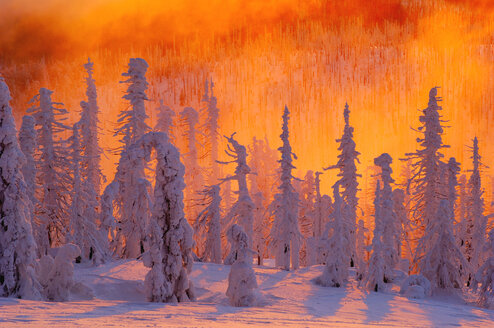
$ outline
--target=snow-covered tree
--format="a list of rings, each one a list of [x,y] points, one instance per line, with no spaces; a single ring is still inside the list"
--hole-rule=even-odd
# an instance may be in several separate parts
[[[434,243],[433,236],[430,232],[437,213],[437,209],[441,198],[441,187],[440,182],[442,173],[440,169],[441,158],[444,156],[439,151],[447,146],[442,141],[443,126],[441,125],[442,121],[439,112],[443,108],[437,104],[443,99],[437,96],[437,87],[430,89],[429,96],[428,107],[421,111],[424,114],[419,117],[422,124],[417,130],[424,136],[417,138],[420,148],[414,153],[406,154],[408,160],[412,161],[412,176],[409,181],[407,190],[411,190],[411,199],[412,203],[411,214],[412,222],[416,227],[417,234],[419,238],[415,252],[415,259],[420,273],[425,268],[422,262],[423,255],[430,252]]]
[[[457,223],[455,227],[455,234],[458,244],[461,248],[465,255],[465,244],[467,237],[466,231],[468,223],[467,218],[468,195],[467,190],[467,179],[465,174],[463,174],[458,178],[459,188],[459,201],[458,208]]]
[[[471,175],[468,181],[467,223],[466,232],[465,252],[467,260],[471,263],[473,270],[477,270],[484,261],[485,259],[483,249],[486,240],[487,222],[487,218],[484,214],[484,207],[483,190],[481,184],[481,157],[479,153],[478,140],[475,136],[473,140],[473,146],[470,148],[472,152],[473,168],[471,171]]]
[[[273,215],[268,215],[267,209],[273,196],[272,189],[279,175],[276,171],[277,152],[269,147],[267,140],[257,139],[255,136],[248,148],[249,156],[249,160],[248,164],[251,169],[252,173],[247,176],[250,184],[250,191],[254,204],[254,228],[253,249],[258,252],[258,264],[262,266],[263,257],[269,257],[270,248],[268,247],[269,239],[269,234],[272,223],[271,219]]]
[[[118,184],[118,195],[115,200],[118,212],[117,221],[117,229],[115,239],[113,243],[114,252],[118,257],[129,258],[136,258],[145,252],[146,229],[149,219],[151,206],[151,198],[149,194],[150,184],[143,176],[143,170],[145,163],[145,159],[141,147],[138,143],[133,143],[123,150],[118,164],[114,182]]]
[[[125,94],[122,98],[130,102],[130,106],[128,110],[121,111],[118,117],[118,122],[120,125],[115,134],[123,136],[121,141],[124,149],[137,140],[148,131],[150,130],[150,128],[145,121],[148,117],[145,108],[145,103],[148,99],[146,95],[146,91],[148,88],[148,84],[145,75],[149,66],[143,58],[130,58],[128,66],[128,71],[122,74],[123,77],[127,77],[127,79],[119,83],[129,84]]]
[[[300,205],[298,223],[299,221],[300,231],[303,237],[300,253],[300,264],[303,266],[307,266],[307,239],[313,236],[314,218],[315,187],[315,184],[313,171],[309,170],[306,174],[302,183]]]
[[[361,283],[369,290],[377,292],[386,290],[386,284],[388,281],[386,275],[386,264],[384,252],[384,247],[382,241],[382,234],[383,228],[381,212],[381,194],[380,181],[377,181],[374,203],[374,218],[375,220],[372,243],[372,253],[369,261],[368,270]]]
[[[313,236],[307,240],[307,265],[324,264],[326,263],[327,251],[327,246],[323,237],[325,228],[329,221],[333,206],[331,198],[329,195],[321,195],[320,190],[320,178],[321,172],[315,172],[315,184],[314,217]]]
[[[479,298],[478,302],[480,306],[488,307],[492,306],[494,301],[494,229],[490,229],[489,236],[486,246],[487,255],[487,259],[477,271],[473,283],[474,288],[479,291]]]
[[[206,238],[204,247],[202,249],[204,250],[201,256],[202,260],[220,264],[222,262],[221,241],[221,202],[220,189],[219,185],[213,185],[208,187],[202,192],[207,199],[206,200],[207,207],[199,213],[198,217],[195,221],[194,229],[205,229]]]
[[[26,159],[26,160],[21,170],[27,187],[27,192],[31,201],[33,205],[37,203],[36,194],[36,166],[35,153],[37,146],[37,134],[35,128],[35,122],[34,117],[29,115],[25,115],[22,120],[22,124],[19,133],[19,144],[22,151]]]
[[[331,222],[327,224],[326,230],[323,237],[328,238],[326,245],[327,245],[327,249],[326,264],[322,275],[316,279],[317,283],[323,286],[334,287],[341,287],[348,277],[348,256],[346,250],[349,246],[349,242],[345,237],[342,211],[344,207],[343,201],[340,195],[338,182],[333,187],[334,209],[331,215]]]
[[[226,224],[224,228],[230,227],[233,223],[239,224],[247,235],[249,248],[251,247],[253,238],[253,226],[254,222],[253,213],[254,204],[249,194],[246,177],[250,172],[250,168],[247,164],[247,154],[245,146],[241,145],[234,139],[235,133],[228,137],[225,136],[228,142],[228,149],[224,152],[234,160],[227,162],[218,162],[222,164],[236,163],[235,175],[222,179],[222,181],[233,180],[237,181],[238,185],[238,199],[226,215],[224,220]]]
[[[174,126],[173,120],[176,115],[174,111],[170,107],[165,105],[162,98],[160,101],[160,105],[156,109],[158,113],[157,116],[157,121],[155,127],[155,131],[165,132],[169,137],[170,140],[173,140],[172,130]]]
[[[233,224],[228,233],[234,245],[235,250],[235,259],[231,267],[228,279],[228,286],[226,294],[229,299],[232,306],[242,307],[247,306],[255,306],[257,299],[255,291],[258,287],[254,270],[252,268],[252,256],[254,252],[248,247],[248,237],[239,225]]]
[[[276,210],[273,224],[270,235],[275,249],[275,265],[285,270],[290,270],[290,263],[293,270],[299,268],[299,253],[301,236],[297,222],[298,216],[299,196],[295,191],[292,185],[293,176],[291,171],[295,168],[292,162],[296,156],[292,151],[289,140],[289,130],[288,126],[289,116],[289,111],[287,106],[284,107],[282,133],[280,136],[283,144],[279,149],[281,153],[280,165],[281,179],[281,183],[278,188],[280,191],[278,198],[279,205]]]
[[[178,302],[194,300],[194,288],[188,276],[192,268],[193,260],[192,256],[193,238],[193,230],[185,218],[183,209],[184,167],[181,162],[179,151],[170,143],[166,134],[159,132],[151,132],[146,134],[135,144],[139,147],[134,151],[142,151],[145,159],[149,160],[153,148],[155,149],[157,158],[153,208],[148,229],[149,249],[143,256],[144,265],[150,268],[145,280],[146,295],[149,301],[158,302]]]
[[[27,188],[21,170],[25,162],[25,158],[19,146],[17,139],[17,131],[9,102],[11,98],[9,88],[0,76],[0,174],[1,178],[0,189],[1,198],[0,225],[0,297],[17,297],[27,299],[40,299],[40,287],[35,273],[36,253],[36,246],[33,236],[31,224],[32,207]]]
[[[54,258],[49,255],[45,255],[40,259],[39,280],[43,288],[44,297],[50,301],[65,301],[69,300],[71,289],[76,285],[73,278],[74,274],[74,260],[81,255],[79,247],[73,244],[65,244],[58,249],[55,258]]]
[[[322,175],[322,172],[315,172],[315,189],[314,212],[314,217],[313,236],[317,238],[321,237],[324,231],[331,208],[328,209],[328,205],[332,207],[332,202],[328,195],[329,200],[329,204],[327,204],[323,201],[324,197],[325,196],[321,196],[320,187],[320,175]]]
[[[71,138],[71,168],[73,180],[71,198],[71,204],[69,212],[69,233],[68,240],[79,247],[80,251],[81,260],[85,262],[90,261],[95,264],[99,264],[103,262],[107,255],[106,244],[104,241],[105,236],[98,229],[95,223],[96,213],[94,209],[98,206],[97,201],[94,197],[94,194],[90,194],[87,189],[83,188],[83,183],[80,165],[82,161],[79,131],[79,125],[74,123],[73,130],[73,134]]]
[[[381,169],[381,174],[382,188],[380,192],[380,218],[379,218],[382,229],[382,245],[386,271],[385,274],[388,278],[392,277],[394,268],[395,268],[399,261],[400,235],[400,222],[397,221],[394,211],[393,195],[391,185],[395,180],[391,177],[392,171],[391,167],[392,159],[388,153],[384,153],[375,159],[373,163]]]
[[[412,233],[408,217],[408,213],[406,207],[406,200],[405,191],[402,189],[393,189],[393,209],[397,223],[399,228],[400,238],[401,242],[398,249],[400,258],[403,258],[409,261],[408,265],[409,266],[411,261],[412,261],[412,251],[410,243],[411,235]],[[408,267],[407,272],[410,268]]]
[[[105,249],[108,249],[114,252],[117,248],[116,230],[117,228],[117,219],[114,214],[114,207],[118,207],[119,192],[120,188],[118,180],[114,180],[109,184],[106,187],[101,197],[100,204],[100,230],[103,235],[108,237],[110,239],[105,239],[102,241],[106,242]]]
[[[430,227],[432,236],[430,239],[432,243],[428,250],[421,259],[421,274],[427,278],[431,283],[433,288],[448,289],[460,289],[463,285],[463,279],[468,267],[468,264],[464,257],[455,240],[452,227],[453,223],[451,215],[452,211],[452,206],[449,200],[442,199],[440,202],[434,224]]]
[[[199,158],[197,146],[197,133],[196,126],[199,121],[199,116],[196,110],[191,107],[185,107],[180,114],[181,119],[185,128],[184,135],[186,143],[186,151],[183,155],[183,160],[185,167],[185,182],[186,186],[185,193],[185,212],[192,225],[194,224],[193,220],[195,220],[200,212],[201,211],[197,203],[197,195],[204,187],[204,179],[202,173],[202,169],[199,164]],[[204,243],[202,241],[204,236],[195,235],[198,248]],[[202,250],[197,251],[202,252]]]
[[[357,279],[360,280],[362,279],[367,270],[366,253],[366,236],[368,229],[366,228],[363,220],[359,220],[357,225],[356,238],[356,259]]]
[[[53,102],[51,96],[53,92],[45,88],[41,88],[38,95],[31,101],[39,104],[28,109],[28,113],[32,113],[38,127],[37,133],[38,139],[39,154],[37,166],[38,184],[41,188],[39,195],[39,202],[37,207],[34,225],[35,235],[38,246],[38,252],[45,255],[48,248],[58,246],[64,243],[67,230],[67,214],[69,199],[68,185],[72,182],[67,170],[69,166],[67,140],[63,139],[63,134],[69,127],[62,123],[65,118],[66,110],[59,107],[63,104]]]
[[[149,193],[150,185],[145,176],[145,160],[136,141],[140,139],[150,128],[145,121],[147,116],[145,109],[145,103],[148,99],[145,93],[148,87],[145,75],[148,65],[144,59],[138,58],[131,58],[128,65],[128,71],[122,74],[127,80],[120,82],[129,84],[123,98],[131,103],[128,110],[120,112],[118,121],[120,125],[115,134],[123,136],[121,141],[123,145],[114,181],[118,181],[119,194],[116,200],[118,212],[118,226],[114,244],[116,254],[121,257],[136,258],[145,251],[145,233],[150,214],[150,198]]]
[[[102,177],[101,166],[101,158],[102,150],[99,144],[99,121],[98,117],[99,111],[97,100],[97,92],[93,75],[93,68],[94,64],[89,58],[88,61],[84,66],[87,72],[86,82],[87,86],[86,91],[87,100],[80,103],[82,109],[79,123],[81,138],[81,148],[83,156],[81,158],[81,175],[84,182],[83,187],[95,204],[100,193]],[[93,221],[96,216],[94,212],[92,219]]]
[[[263,258],[267,256],[266,247],[267,238],[269,222],[267,222],[265,214],[266,210],[264,206],[264,198],[263,193],[259,191],[253,194],[253,199],[254,207],[253,211],[254,223],[253,248],[257,255],[257,261],[258,265],[263,265]]]
[[[217,99],[214,94],[214,84],[211,78],[210,84],[208,84],[208,80],[205,80],[205,91],[202,100],[206,105],[204,111],[206,115],[206,120],[204,125],[206,144],[209,151],[208,155],[210,168],[209,183],[212,184],[216,184],[218,179],[220,176],[218,161],[218,156],[219,142],[218,137],[220,136],[218,123],[219,117],[219,110],[217,107]]]
[[[354,128],[349,123],[349,115],[350,113],[348,104],[346,102],[344,110],[344,118],[345,122],[344,131],[342,137],[336,140],[339,144],[338,150],[341,152],[338,156],[338,163],[325,169],[339,169],[338,178],[338,182],[343,189],[342,196],[344,203],[344,207],[342,211],[344,219],[345,228],[344,232],[346,237],[349,241],[349,247],[348,251],[350,255],[351,265],[355,263],[355,237],[357,213],[358,199],[357,195],[358,187],[357,178],[362,175],[357,174],[356,163],[359,163],[358,157],[360,154],[356,149],[356,145],[353,139]]]

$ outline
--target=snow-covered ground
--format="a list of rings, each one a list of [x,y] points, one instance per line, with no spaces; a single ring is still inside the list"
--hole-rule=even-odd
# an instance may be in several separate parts
[[[310,281],[322,272],[322,265],[289,272],[267,267],[254,267],[261,292],[264,296],[262,306],[249,308],[237,308],[230,306],[225,295],[229,266],[206,263],[195,263],[191,277],[196,287],[197,301],[189,303],[169,304],[146,302],[143,290],[143,280],[147,270],[140,261],[121,261],[106,264],[96,268],[76,267],[76,280],[93,288],[94,298],[87,300],[87,296],[73,295],[73,302],[38,302],[7,298],[0,298],[0,327],[185,327],[217,327],[268,326],[319,327],[323,326],[346,327],[374,326],[379,327],[494,327],[494,311],[477,308],[457,298],[410,300],[393,291],[389,293],[368,293],[356,288],[354,280],[345,288],[326,288],[315,285]]]

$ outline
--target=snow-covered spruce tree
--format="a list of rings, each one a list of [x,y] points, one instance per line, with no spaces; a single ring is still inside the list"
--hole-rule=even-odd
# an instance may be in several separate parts
[[[423,114],[420,118],[422,125],[417,129],[424,136],[417,138],[420,148],[414,153],[408,153],[406,160],[411,160],[412,178],[409,180],[407,190],[412,190],[411,200],[412,204],[411,213],[411,218],[417,232],[419,238],[415,252],[415,264],[421,274],[425,268],[422,259],[424,255],[429,252],[434,243],[434,235],[430,233],[436,216],[439,203],[442,196],[440,182],[441,177],[440,164],[443,155],[439,150],[450,146],[443,145],[442,138],[443,128],[439,112],[443,108],[437,104],[442,99],[437,94],[437,87],[430,89],[429,96],[428,107],[422,110]]]
[[[303,266],[307,266],[307,239],[313,236],[314,216],[315,187],[315,184],[313,171],[309,170],[306,174],[302,183],[301,198],[300,205],[298,223],[299,221],[300,231],[303,237],[300,253],[300,264]]]
[[[174,111],[168,106],[164,105],[163,99],[160,99],[160,105],[156,109],[158,113],[157,116],[157,121],[155,127],[155,131],[163,132],[167,134],[170,140],[173,140],[172,130],[174,126],[173,120],[176,115]]]
[[[349,246],[348,250],[352,267],[355,261],[355,238],[356,224],[358,200],[357,196],[358,186],[357,178],[362,175],[357,174],[356,163],[359,163],[358,156],[361,154],[356,150],[356,146],[353,137],[354,128],[349,123],[349,115],[350,113],[348,104],[346,102],[344,110],[344,115],[345,125],[343,134],[341,138],[336,140],[340,144],[338,150],[341,152],[338,156],[338,163],[325,169],[339,169],[338,178],[338,182],[343,189],[342,196],[344,203],[344,207],[342,211],[345,226],[344,230],[345,236],[349,241]]]
[[[258,252],[258,264],[262,266],[262,260],[269,257],[270,248],[268,247],[269,235],[272,223],[272,218],[274,214],[268,215],[267,209],[273,197],[272,186],[275,185],[279,175],[277,171],[277,167],[276,163],[278,154],[276,150],[270,148],[267,140],[258,139],[254,137],[251,144],[248,146],[249,158],[248,164],[253,173],[247,176],[250,184],[250,191],[254,204],[254,228],[253,249]]]
[[[103,235],[108,237],[108,239],[105,239],[106,249],[110,250],[110,252],[115,252],[118,246],[116,236],[117,220],[114,214],[114,207],[117,207],[117,210],[119,210],[117,201],[119,197],[119,183],[117,179],[108,184],[101,196],[100,205],[100,230]]]
[[[460,163],[458,163],[454,157],[450,157],[447,166],[447,181],[448,189],[447,198],[449,202],[449,207],[451,212],[450,215],[453,225],[456,221],[456,206],[458,195],[457,189],[458,187],[458,180],[457,176],[461,170],[460,167]]]
[[[457,241],[457,243],[461,248],[466,257],[465,244],[467,237],[466,231],[468,222],[467,221],[467,208],[468,204],[467,182],[466,175],[462,174],[458,180],[459,186],[459,201],[458,208],[457,223],[455,226],[455,234]]]
[[[321,195],[320,190],[320,178],[321,172],[315,172],[315,187],[314,214],[313,236],[307,240],[307,265],[324,264],[327,256],[327,248],[323,239],[324,230],[329,220],[333,205],[330,195]]]
[[[380,218],[382,226],[382,243],[385,266],[385,275],[387,279],[391,279],[393,275],[393,271],[399,261],[400,235],[400,230],[399,226],[400,222],[397,221],[394,211],[393,195],[391,185],[395,180],[391,177],[392,171],[391,167],[392,159],[388,153],[384,153],[375,159],[373,163],[381,169],[381,173],[380,175],[383,187],[380,192]]]
[[[195,230],[201,228],[205,229],[206,238],[201,257],[202,260],[220,264],[222,262],[221,241],[221,207],[220,185],[213,185],[208,187],[202,192],[206,198],[206,203],[207,207],[199,213],[198,217],[195,221]]]
[[[101,158],[102,150],[99,145],[99,121],[98,116],[99,110],[97,102],[97,93],[95,83],[93,76],[93,63],[89,58],[88,61],[84,66],[87,72],[86,82],[87,86],[86,91],[87,100],[80,103],[82,109],[79,123],[81,138],[81,148],[83,156],[81,158],[81,175],[84,182],[82,187],[94,203],[97,204],[97,199],[100,194],[102,175],[100,162]],[[93,222],[97,216],[97,213],[91,213]]]
[[[147,117],[145,109],[145,103],[148,99],[145,92],[148,86],[145,76],[148,66],[145,60],[140,58],[131,58],[128,65],[128,71],[122,74],[127,80],[120,82],[129,84],[123,98],[131,103],[129,109],[121,112],[118,121],[120,125],[115,134],[122,136],[121,142],[123,145],[114,181],[118,181],[119,192],[115,202],[119,211],[117,232],[114,243],[116,256],[134,259],[144,252],[146,224],[149,218],[150,198],[149,193],[150,185],[145,176],[145,160],[136,149],[130,149],[136,147],[136,141],[151,129],[145,122]]]
[[[247,164],[247,154],[245,146],[241,145],[234,139],[235,133],[228,137],[225,136],[228,142],[228,148],[225,153],[234,160],[227,162],[217,162],[223,164],[236,163],[235,175],[221,179],[222,181],[233,180],[237,181],[238,185],[238,199],[227,214],[225,216],[224,220],[225,224],[224,228],[228,229],[232,224],[237,223],[242,227],[248,238],[248,246],[251,247],[253,238],[253,226],[254,222],[253,213],[254,204],[249,194],[246,177],[250,172],[250,168]]]
[[[381,195],[380,181],[377,180],[374,203],[374,218],[375,220],[372,243],[372,253],[369,262],[368,271],[362,281],[362,285],[366,287],[368,290],[377,292],[386,290],[386,285],[387,281],[386,274],[386,263],[384,253],[384,247],[382,241],[382,236],[383,226],[381,212]]]
[[[106,244],[104,241],[105,235],[100,232],[95,224],[97,201],[94,197],[87,189],[83,188],[80,165],[82,161],[79,131],[79,125],[74,123],[73,130],[73,134],[70,139],[71,143],[71,170],[73,182],[72,184],[71,203],[69,213],[69,234],[66,239],[79,247],[80,251],[81,260],[85,262],[90,261],[95,264],[99,264],[103,262],[107,256],[107,252],[105,248]]]
[[[14,120],[9,102],[11,98],[9,88],[0,76],[0,174],[1,178],[0,191],[2,197],[0,217],[0,297],[17,297],[27,299],[40,299],[40,287],[35,273],[36,253],[36,246],[33,236],[31,224],[32,207],[27,188],[21,172],[25,159],[17,140],[17,133]]]
[[[237,255],[240,245],[239,246],[240,235],[241,233],[245,233],[241,227],[240,225],[234,223],[227,229],[225,234],[228,240],[229,252],[225,259],[224,260],[224,264],[226,265],[230,265],[234,263],[237,259],[238,257],[238,253]]]
[[[32,113],[36,121],[39,152],[37,163],[38,184],[41,188],[34,222],[35,238],[37,242],[39,254],[46,254],[49,248],[58,246],[64,243],[67,230],[67,212],[69,204],[69,186],[71,179],[67,169],[70,166],[67,142],[62,136],[69,127],[62,123],[67,110],[57,107],[63,105],[52,101],[51,96],[53,92],[45,88],[41,88],[38,95],[31,101],[39,104],[28,109],[28,113]]]
[[[118,195],[115,200],[117,204],[115,204],[118,211],[116,236],[113,242],[114,253],[119,257],[126,258],[137,258],[146,250],[146,227],[149,220],[151,206],[151,198],[149,194],[150,184],[143,176],[143,169],[145,165],[144,153],[140,150],[141,146],[136,142],[127,146],[126,150],[122,151],[114,181],[118,182]]]
[[[401,242],[398,249],[399,253],[399,258],[403,258],[408,260],[408,268],[400,268],[408,272],[410,263],[412,260],[412,251],[410,243],[411,230],[410,223],[408,217],[408,213],[406,207],[406,200],[405,191],[402,189],[393,189],[393,209],[397,223],[399,226],[400,238]]]
[[[210,169],[209,182],[211,184],[216,184],[220,176],[218,160],[219,127],[218,123],[219,117],[219,110],[217,107],[217,99],[214,94],[214,84],[211,78],[210,84],[208,86],[208,80],[205,81],[205,91],[202,100],[206,105],[204,111],[206,115],[206,120],[204,124],[204,128],[207,148],[208,148],[209,155],[208,153]],[[208,91],[208,90],[210,90],[210,95]]]
[[[463,285],[463,278],[468,268],[468,264],[456,243],[453,233],[453,223],[451,215],[452,210],[452,206],[448,200],[443,199],[440,202],[434,224],[430,227],[433,238],[431,238],[432,244],[421,260],[421,274],[427,278],[431,283],[433,289],[461,289]]]
[[[479,297],[478,301],[479,305],[488,308],[494,305],[494,229],[490,229],[489,236],[486,246],[487,255],[487,259],[482,265],[476,273],[475,278],[473,282],[474,289],[479,291]]]
[[[40,259],[39,270],[39,281],[43,288],[43,293],[45,298],[50,301],[68,301],[69,299],[71,289],[76,285],[73,278],[74,272],[74,260],[81,255],[80,249],[75,245],[70,243],[60,246],[54,259],[49,255],[45,255]]]
[[[25,115],[22,120],[22,124],[19,133],[19,144],[22,151],[26,159],[26,160],[21,170],[27,187],[27,192],[30,199],[33,205],[37,203],[36,194],[36,166],[35,153],[37,146],[37,134],[35,128],[35,122],[34,117],[29,115]]]
[[[314,212],[314,216],[313,237],[319,238],[323,235],[324,229],[326,225],[329,213],[323,203],[323,197],[320,192],[320,176],[324,173],[320,172],[315,172],[315,189]],[[332,206],[330,198],[330,205]]]
[[[254,270],[252,268],[252,257],[254,252],[248,247],[248,237],[239,225],[234,224],[230,229],[229,234],[229,238],[232,238],[236,249],[236,257],[231,267],[228,279],[228,287],[226,294],[229,299],[232,306],[243,307],[256,305],[256,296],[255,291],[258,287]]]
[[[324,234],[325,237],[329,236],[327,243],[327,251],[326,264],[322,275],[316,279],[316,283],[329,287],[341,287],[348,277],[348,258],[346,250],[349,246],[349,242],[345,237],[342,210],[344,206],[339,190],[339,185],[337,182],[333,187],[334,209],[331,215],[331,221],[327,224],[325,233]]]
[[[289,115],[289,111],[287,106],[284,107],[282,133],[280,136],[283,144],[279,149],[281,156],[280,162],[281,183],[278,188],[280,192],[278,197],[279,201],[279,207],[277,207],[273,224],[270,235],[275,249],[275,265],[285,270],[290,270],[290,263],[293,270],[299,268],[299,253],[301,236],[297,222],[298,216],[299,197],[292,185],[293,176],[291,171],[295,168],[292,163],[296,156],[292,151],[289,140],[289,131],[288,127]]]
[[[183,160],[185,167],[185,196],[185,212],[191,224],[194,225],[193,221],[197,218],[201,210],[197,203],[197,195],[204,187],[204,179],[202,173],[202,169],[199,164],[199,157],[197,147],[197,133],[196,126],[199,121],[199,116],[196,110],[191,107],[185,107],[180,114],[180,116],[184,126],[184,132],[186,147],[186,151],[183,155]],[[195,234],[196,246],[200,248],[205,237],[206,236]],[[200,254],[203,250],[197,248],[196,252]]]
[[[181,302],[195,299],[193,285],[188,278],[193,262],[192,254],[193,240],[193,231],[185,218],[183,209],[184,167],[180,161],[180,155],[178,151],[170,142],[166,134],[159,132],[151,132],[146,134],[137,141],[135,151],[142,152],[145,158],[149,161],[152,148],[155,148],[157,158],[153,208],[148,229],[149,249],[143,256],[144,265],[150,268],[145,280],[145,287],[148,300],[154,302]]]
[[[263,265],[263,258],[267,256],[266,251],[266,245],[268,230],[269,222],[267,222],[265,214],[266,210],[264,206],[264,198],[263,193],[259,191],[253,194],[253,199],[254,207],[253,211],[254,221],[253,250],[257,253],[257,265]]]
[[[143,135],[150,130],[150,128],[145,121],[148,117],[145,108],[145,103],[148,99],[146,95],[146,91],[148,88],[148,84],[145,75],[149,66],[143,58],[130,58],[128,66],[128,71],[122,74],[123,77],[127,77],[129,79],[119,82],[128,84],[127,90],[122,98],[130,102],[129,110],[121,111],[118,117],[118,122],[120,125],[115,134],[123,136],[121,141],[124,149],[137,140]]]
[[[356,276],[358,280],[361,280],[367,271],[367,264],[365,254],[366,256],[366,235],[368,231],[363,220],[361,219],[357,223],[356,240],[356,267],[357,271]]]
[[[484,207],[483,190],[481,184],[481,157],[479,153],[478,140],[475,136],[473,140],[473,146],[470,148],[472,152],[473,168],[471,171],[471,175],[468,181],[468,192],[467,211],[466,216],[467,220],[465,249],[466,257],[472,266],[472,270],[477,270],[484,261],[485,259],[483,249],[486,240],[487,222],[487,218],[484,214]]]

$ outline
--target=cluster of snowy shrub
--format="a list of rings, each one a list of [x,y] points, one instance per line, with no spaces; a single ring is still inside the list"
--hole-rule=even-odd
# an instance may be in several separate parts
[[[145,279],[145,288],[148,299],[155,302],[177,302],[195,299],[194,287],[188,277],[194,260],[231,265],[226,294],[234,306],[251,306],[259,303],[253,258],[261,265],[264,258],[274,258],[276,266],[284,270],[319,264],[324,264],[323,274],[314,281],[322,286],[341,287],[349,280],[349,267],[356,267],[356,278],[362,288],[375,292],[387,290],[391,282],[402,281],[402,293],[411,297],[424,297],[440,289],[460,291],[466,287],[478,288],[481,305],[488,306],[494,295],[494,229],[488,236],[481,181],[482,164],[476,137],[472,149],[473,168],[469,180],[457,178],[461,168],[454,158],[443,161],[442,123],[436,88],[430,90],[428,105],[420,119],[418,149],[404,158],[410,170],[406,185],[398,185],[392,177],[392,157],[385,152],[374,159],[376,170],[372,225],[362,221],[359,212],[358,158],[348,104],[343,108],[344,128],[342,137],[337,140],[339,153],[337,163],[323,170],[338,170],[332,197],[320,194],[321,172],[308,171],[303,181],[293,175],[295,155],[290,145],[289,110],[285,106],[282,116],[279,157],[266,140],[255,139],[248,148],[235,139],[235,133],[226,136],[228,161],[219,161],[219,111],[212,81],[206,81],[202,111],[186,106],[178,115],[161,100],[158,109],[158,121],[153,131],[146,121],[147,62],[139,58],[132,58],[124,75],[127,88],[123,97],[131,105],[119,115],[115,136],[120,138],[119,160],[115,175],[102,192],[103,179],[100,167],[101,149],[98,142],[98,103],[92,61],[86,63],[87,101],[81,101],[81,118],[70,126],[66,121],[67,110],[52,100],[52,91],[41,88],[23,120],[18,137],[9,102],[10,94],[5,82],[0,79],[0,160],[2,211],[0,219],[0,295],[59,301],[69,299],[71,290],[91,294],[73,279],[73,261],[97,265],[114,258],[141,259],[150,270]],[[222,174],[220,165],[235,164],[233,175]],[[180,118],[181,140],[175,132],[175,117]],[[198,160],[207,156],[209,167],[201,167]],[[183,143],[182,157],[175,144]]]

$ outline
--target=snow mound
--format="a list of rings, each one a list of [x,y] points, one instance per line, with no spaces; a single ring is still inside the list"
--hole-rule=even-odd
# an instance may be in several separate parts
[[[427,296],[431,296],[432,292],[431,284],[429,280],[420,274],[411,275],[403,281],[402,286],[401,284],[400,294],[404,295],[411,298],[421,299]]]

